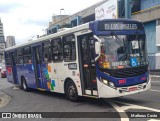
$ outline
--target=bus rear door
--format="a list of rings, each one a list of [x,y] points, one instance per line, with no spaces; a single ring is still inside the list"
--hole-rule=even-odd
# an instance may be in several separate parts
[[[33,66],[35,74],[36,80],[36,87],[39,88],[43,89],[44,87],[42,75],[42,56],[41,58],[42,50],[42,46],[40,45],[36,45],[38,46],[33,46],[32,48],[33,62]]]
[[[12,69],[12,73],[14,84],[18,84],[17,75],[16,63],[15,59],[16,61],[15,56],[16,58],[15,53],[13,50],[12,52],[10,52],[11,65]]]

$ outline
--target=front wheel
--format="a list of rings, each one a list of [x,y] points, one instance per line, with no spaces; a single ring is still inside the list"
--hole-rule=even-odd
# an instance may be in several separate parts
[[[66,88],[65,92],[68,99],[75,102],[78,101],[78,95],[76,86],[73,81],[69,81],[68,83],[67,81]]]

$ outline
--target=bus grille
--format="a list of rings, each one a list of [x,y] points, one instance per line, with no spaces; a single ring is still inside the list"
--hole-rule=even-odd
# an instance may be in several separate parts
[[[105,72],[109,73],[111,77],[112,76],[118,78],[124,78],[138,76],[145,74],[148,70],[148,65],[144,66],[143,66],[131,68],[117,69],[112,70],[114,69],[111,70],[105,70]]]

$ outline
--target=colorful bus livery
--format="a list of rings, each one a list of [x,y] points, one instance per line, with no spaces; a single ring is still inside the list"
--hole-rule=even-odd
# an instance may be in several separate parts
[[[148,61],[146,49],[146,41],[144,28],[142,23],[134,20],[122,19],[110,19],[106,20],[100,20],[91,22],[50,35],[28,42],[24,44],[5,49],[6,70],[7,76],[8,81],[16,85],[20,85],[26,92],[30,88],[60,93],[64,93],[70,100],[75,101],[78,99],[78,96],[85,96],[97,98],[107,98],[118,97],[126,95],[134,94],[140,92],[148,90],[150,87],[150,80],[148,66]]]

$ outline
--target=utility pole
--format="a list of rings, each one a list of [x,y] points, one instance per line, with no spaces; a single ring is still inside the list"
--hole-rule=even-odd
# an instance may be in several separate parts
[[[131,0],[125,0],[125,18],[126,18],[130,19],[131,17]]]

